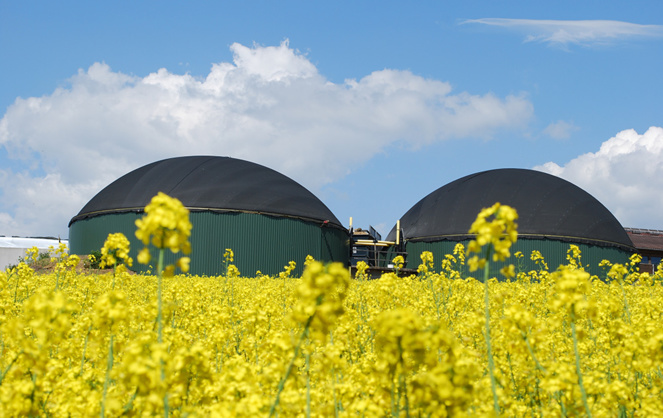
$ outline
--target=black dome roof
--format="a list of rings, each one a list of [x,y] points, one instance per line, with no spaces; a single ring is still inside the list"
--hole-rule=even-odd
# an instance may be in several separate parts
[[[514,207],[519,214],[518,231],[520,237],[545,238],[618,247],[630,251],[634,250],[632,242],[618,220],[597,200],[588,193],[569,182],[558,177],[538,171],[522,169],[496,169],[473,174],[456,180],[434,191],[414,205],[400,220],[404,240],[421,241],[458,240],[469,238],[468,231],[480,210],[497,202]],[[395,241],[396,231],[394,226],[387,239]]]
[[[252,212],[270,215],[294,217],[319,222],[327,221],[331,224],[342,228],[341,224],[328,208],[315,196],[305,188],[293,180],[269,168],[250,162],[228,157],[206,156],[189,156],[166,159],[143,166],[121,177],[102,190],[88,202],[78,214],[70,221],[69,226],[78,220],[108,213],[129,212],[141,212],[149,202],[160,191],[177,198],[191,211],[229,211]]]

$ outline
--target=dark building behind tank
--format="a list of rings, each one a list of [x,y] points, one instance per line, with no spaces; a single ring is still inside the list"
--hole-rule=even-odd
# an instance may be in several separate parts
[[[590,273],[605,277],[605,272],[598,265],[604,259],[624,264],[636,250],[625,230],[609,210],[588,193],[566,180],[538,171],[522,169],[496,169],[473,174],[456,180],[434,191],[415,204],[400,220],[401,234],[404,250],[408,254],[406,267],[415,269],[420,262],[420,254],[424,251],[430,251],[434,254],[437,270],[444,255],[451,254],[457,242],[466,244],[473,238],[468,232],[479,211],[497,202],[514,207],[518,213],[518,239],[512,248],[511,254],[521,251],[524,256],[519,262],[513,257],[508,261],[522,271],[539,270],[530,259],[531,252],[536,249],[542,253],[551,271],[566,263],[566,256],[570,244],[577,245],[582,252],[581,262]],[[388,236],[386,241],[395,241],[397,236],[395,226]],[[494,264],[495,272],[499,264]]]
[[[135,261],[138,250],[144,246],[135,236],[135,221],[144,215],[144,208],[159,191],[179,199],[190,211],[190,217],[193,227],[191,235],[191,274],[204,275],[217,275],[222,273],[222,259],[226,248],[231,248],[235,254],[234,263],[243,275],[253,276],[259,269],[263,274],[277,275],[290,260],[297,262],[298,268],[293,274],[301,273],[304,260],[308,254],[321,261],[348,262],[348,232],[328,208],[308,190],[291,179],[273,170],[251,162],[227,157],[205,156],[193,156],[168,159],[152,163],[137,169],[116,180],[93,197],[69,223],[70,253],[84,255],[100,249],[109,233],[122,232],[131,242],[131,255]],[[135,262],[133,270],[144,271],[150,269]],[[167,263],[175,259],[171,252],[166,250]]]

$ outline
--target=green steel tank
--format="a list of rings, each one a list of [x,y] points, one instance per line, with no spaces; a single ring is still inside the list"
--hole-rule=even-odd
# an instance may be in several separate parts
[[[134,259],[143,245],[135,236],[135,221],[144,215],[144,208],[159,191],[180,200],[190,211],[190,217],[193,227],[190,239],[192,246],[190,273],[197,275],[223,275],[223,254],[228,247],[235,253],[234,263],[244,276],[254,276],[258,270],[263,274],[276,275],[291,261],[298,263],[294,275],[300,274],[307,254],[322,261],[348,262],[349,233],[328,208],[308,190],[293,180],[269,168],[250,162],[229,157],[207,156],[188,156],[161,160],[136,169],[113,182],[93,197],[69,223],[69,241],[71,254],[85,255],[100,249],[109,233],[122,232],[131,242],[131,255]],[[134,262],[133,270],[140,271],[154,270]],[[166,250],[167,262],[174,260],[174,256]]]
[[[518,239],[510,253],[522,252],[523,257],[519,259],[512,257],[508,262],[516,267],[517,271],[527,272],[540,269],[530,258],[533,250],[539,251],[543,256],[551,272],[567,262],[566,257],[571,244],[578,246],[581,251],[581,264],[592,274],[604,279],[606,273],[598,264],[605,259],[615,263],[625,263],[636,250],[624,228],[608,209],[587,192],[567,181],[555,176],[534,170],[520,169],[495,169],[466,176],[439,188],[422,199],[400,218],[400,238],[407,253],[407,268],[415,268],[421,263],[420,254],[424,251],[432,251],[438,272],[444,255],[452,253],[457,243],[467,244],[473,237],[467,233],[481,209],[492,206],[496,202],[513,207],[518,211]],[[388,242],[396,240],[397,233],[395,225],[387,238]],[[497,272],[502,265],[494,262],[492,274],[499,277]]]

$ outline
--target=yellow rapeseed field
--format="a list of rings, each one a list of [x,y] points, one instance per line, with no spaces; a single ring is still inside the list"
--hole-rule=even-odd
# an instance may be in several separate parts
[[[292,261],[279,276],[242,277],[233,264],[232,249],[220,249],[219,260],[228,273],[217,277],[176,274],[188,269],[188,257],[182,257],[175,266],[158,265],[154,275],[129,274],[128,241],[112,234],[103,249],[104,265],[115,267],[112,272],[97,274],[77,272],[78,256],[69,256],[62,247],[52,252],[57,265],[52,273],[36,274],[29,265],[37,250],[30,251],[26,261],[0,275],[0,416],[303,416],[414,416],[661,416],[663,412],[663,273],[637,273],[638,256],[625,266],[604,262],[605,277],[591,276],[582,269],[578,247],[570,245],[566,265],[550,270],[539,252],[510,254],[510,246],[517,238],[517,213],[511,208],[497,204],[481,213],[470,231],[477,237],[466,249],[460,245],[442,260],[433,260],[432,253],[422,253],[418,276],[402,277],[390,272],[375,280],[367,280],[366,266],[360,264],[355,278],[341,264],[324,264],[311,259]],[[188,253],[189,216],[164,195],[155,209],[138,223],[138,238],[157,247],[157,253],[141,252],[138,262],[147,262],[165,251]],[[541,267],[535,271],[519,271],[506,267],[499,279],[486,276],[491,261],[515,259],[530,256]],[[307,265],[301,278],[289,277],[298,262]]]

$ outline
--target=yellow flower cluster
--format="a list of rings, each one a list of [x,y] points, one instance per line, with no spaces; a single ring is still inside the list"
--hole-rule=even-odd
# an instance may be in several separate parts
[[[393,258],[392,263],[394,267],[395,272],[399,272],[403,267],[405,262],[404,258],[402,255],[398,255]]]
[[[492,254],[493,261],[503,261],[510,256],[510,246],[517,241],[517,225],[515,222],[518,217],[516,210],[506,205],[495,203],[492,207],[482,209],[473,223],[470,228],[469,233],[477,235],[468,245],[468,252],[473,253],[480,253],[483,247],[490,244],[487,248],[487,252]],[[478,256],[473,256],[468,262],[471,272],[484,267],[486,259]]]
[[[181,275],[163,280],[163,340],[159,343],[155,327],[157,282],[153,276],[119,273],[113,290],[109,273],[85,275],[69,270],[62,273],[36,274],[24,263],[0,275],[0,416],[99,416],[103,408],[105,415],[163,415],[166,394],[170,416],[268,416],[282,381],[279,403],[273,407],[278,416],[315,416],[381,416],[398,414],[416,416],[482,416],[494,413],[488,367],[483,296],[484,284],[456,270],[397,280],[391,272],[376,280],[349,280],[348,269],[312,262],[302,277],[282,281],[274,277],[219,279],[215,277]],[[627,268],[622,280],[592,277],[568,265],[557,271],[538,270],[527,274],[533,280],[491,281],[489,290],[490,326],[499,410],[502,416],[572,416],[585,414],[570,323],[575,325],[579,364],[589,410],[595,416],[644,415],[657,416],[663,414],[663,333],[659,324],[663,313],[663,274],[644,276]],[[311,335],[321,338],[304,338],[295,356],[302,328],[311,316]],[[543,271],[551,278],[547,281],[538,280]],[[290,378],[283,379],[292,360]]]
[[[228,248],[227,248],[224,253],[223,256],[223,261],[225,265],[229,265],[229,264],[234,262],[234,253],[232,249]]]
[[[405,307],[379,313],[373,322],[376,334],[374,343],[378,359],[374,367],[375,374],[380,377],[384,386],[392,385],[390,396],[392,397],[391,416],[401,416],[404,411],[407,415],[412,408],[427,416],[453,416],[462,414],[473,398],[474,382],[478,377],[479,370],[476,362],[472,360],[474,353],[466,352],[458,343],[454,336],[437,321],[427,325],[421,317]]]
[[[296,262],[294,261],[290,261],[288,265],[284,267],[284,271],[280,272],[279,275],[280,278],[285,279],[289,278],[292,272],[296,267]]]
[[[175,254],[181,251],[185,254],[189,254],[191,250],[189,239],[192,227],[189,218],[189,212],[178,199],[168,196],[160,191],[144,209],[146,215],[136,221],[136,236],[146,247],[139,252],[138,261],[142,264],[149,264],[152,255],[147,247],[151,242],[158,250],[169,249]],[[188,257],[182,257],[176,265],[184,272],[188,271],[190,261]],[[166,275],[172,275],[174,271],[174,266],[168,266],[165,271]]]
[[[459,245],[442,260],[440,273],[435,272],[432,255],[420,255],[427,274],[400,278],[392,271],[375,280],[351,280],[349,269],[339,264],[326,264],[307,258],[302,278],[289,278],[296,265],[293,260],[278,277],[214,277],[185,275],[157,277],[119,272],[111,286],[110,274],[80,274],[74,269],[79,259],[58,248],[58,266],[52,274],[38,274],[25,262],[0,274],[0,416],[296,416],[380,417],[387,416],[663,416],[663,332],[659,322],[663,314],[663,270],[650,275],[636,272],[637,256],[626,265],[612,264],[602,279],[584,272],[579,248],[570,246],[566,265],[550,273],[540,252],[531,253],[540,270],[521,273],[516,281],[477,280],[464,274],[465,248]],[[499,209],[490,214],[503,230],[485,225],[475,231],[485,245],[491,244],[506,259],[509,248],[499,240],[515,240],[515,234],[504,234],[515,214]]]
[[[554,293],[554,297],[551,301],[551,309],[555,311],[565,311],[575,315],[581,311],[585,311],[589,306],[591,301],[587,298],[590,288],[590,274],[582,270],[577,269],[575,264],[570,264],[561,267],[556,271],[551,274],[551,279],[554,283],[553,289]]]
[[[234,264],[230,264],[228,267],[226,275],[227,278],[235,278],[240,276],[241,274],[239,270]]]
[[[347,293],[350,281],[349,271],[340,263],[333,263],[325,265],[317,261],[312,261],[305,269],[295,293],[296,302],[293,308],[293,318],[302,325],[310,321],[309,327],[314,330],[319,330],[326,334],[335,322],[344,312],[344,307],[343,303]]]
[[[356,274],[355,278],[358,280],[365,280],[367,279],[367,275],[366,271],[368,270],[369,266],[365,261],[358,261],[356,265]]]
[[[421,276],[427,276],[429,272],[434,272],[434,258],[432,252],[428,251],[423,251],[420,256],[421,260],[421,264],[418,266],[417,271]]]
[[[234,254],[233,249],[227,248],[223,255],[223,264],[225,272],[226,279],[230,279],[235,278],[240,276],[241,274],[239,270],[236,265],[232,264],[234,260]]]
[[[120,233],[110,233],[101,249],[102,256],[100,262],[100,268],[109,267],[114,267],[119,264],[123,264],[130,267],[133,263],[133,259],[129,257],[130,243],[124,234]]]

